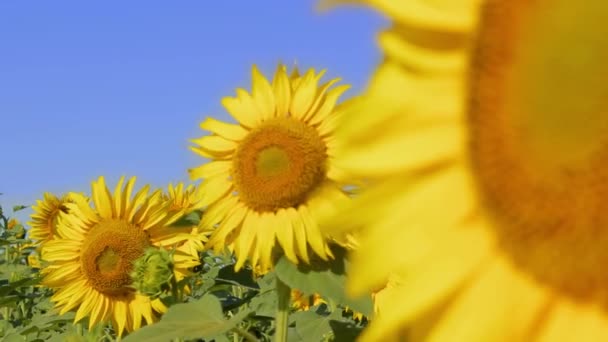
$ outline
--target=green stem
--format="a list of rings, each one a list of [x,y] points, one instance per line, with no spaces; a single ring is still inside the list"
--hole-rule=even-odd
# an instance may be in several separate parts
[[[288,321],[290,310],[291,289],[288,285],[283,282],[277,277],[276,280],[276,286],[278,298],[278,309],[276,315],[275,323],[276,327],[275,332],[275,342],[286,342],[288,334]]]
[[[232,287],[233,291],[233,295],[240,300],[241,300],[243,293],[242,288],[239,286],[234,286]],[[241,328],[237,327],[234,330],[233,338],[233,342],[237,342],[241,341],[239,335],[244,335],[238,331],[236,330]],[[240,311],[239,308],[235,308],[235,313],[237,313]],[[247,333],[246,331],[243,332]]]
[[[79,336],[84,336],[84,331],[83,327],[81,323],[77,323],[76,325],[75,323],[76,334]]]
[[[178,285],[178,284],[176,279],[174,275],[171,279],[171,282],[172,294],[174,298],[176,303],[181,303],[183,300],[182,296],[182,292]]]
[[[243,329],[239,327],[236,327],[232,329],[232,330],[243,337],[246,341],[251,342],[259,342],[261,341],[254,336],[254,335]]]

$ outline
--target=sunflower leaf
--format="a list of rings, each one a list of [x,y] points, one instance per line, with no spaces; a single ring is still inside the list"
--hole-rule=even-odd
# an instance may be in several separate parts
[[[179,218],[178,220],[171,224],[171,226],[177,227],[181,227],[196,226],[200,221],[202,213],[203,212],[199,210],[195,210]]]
[[[14,213],[19,211],[27,208],[27,206],[21,205],[15,205],[15,207],[14,205],[12,209]]]
[[[182,304],[177,304],[171,307],[158,323],[142,328],[131,334],[123,340],[126,342],[145,341],[153,342],[170,341],[176,337],[193,338],[200,338],[211,339],[224,333],[234,328],[252,312],[244,310],[229,319],[225,319],[220,302],[217,297],[209,294],[204,296],[198,301]]]
[[[348,262],[345,257],[345,253],[335,253],[337,257],[333,260],[327,261],[317,261],[309,265],[302,264],[296,265],[292,263],[285,257],[281,257],[276,264],[275,269],[276,275],[284,282],[292,288],[300,290],[306,295],[310,295],[317,293],[324,297],[329,299],[338,304],[345,306],[362,313],[367,316],[371,315],[373,307],[370,295],[357,298],[349,298],[344,291],[346,283],[346,273],[348,269]]]

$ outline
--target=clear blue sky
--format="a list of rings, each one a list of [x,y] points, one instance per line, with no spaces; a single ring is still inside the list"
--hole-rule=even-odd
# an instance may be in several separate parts
[[[291,63],[295,61],[302,67],[328,68],[328,77],[341,77],[353,86],[350,95],[360,91],[380,58],[374,40],[375,33],[386,24],[385,20],[371,10],[351,7],[320,14],[315,11],[316,2],[311,0],[286,0],[74,1],[0,1],[0,180],[0,204],[7,209],[14,204],[32,204],[45,190],[58,194],[68,191],[90,192],[90,182],[103,174],[112,186],[121,175],[137,175],[139,185],[164,186],[170,182],[188,181],[186,170],[202,162],[187,149],[188,140],[203,135],[197,126],[207,115],[227,120],[227,115],[220,104],[221,97],[234,94],[235,87],[249,87],[251,65],[256,62],[267,76],[274,70],[277,62]],[[29,210],[17,216],[25,220]]]

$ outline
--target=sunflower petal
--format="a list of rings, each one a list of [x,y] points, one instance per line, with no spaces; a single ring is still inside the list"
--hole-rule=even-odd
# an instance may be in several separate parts
[[[291,87],[289,79],[285,65],[279,65],[275,74],[273,81],[273,88],[275,97],[276,105],[276,112],[277,116],[282,117],[286,116],[289,112],[289,108],[291,100]]]
[[[234,141],[240,141],[248,134],[248,130],[243,127],[243,126],[231,124],[221,121],[215,119],[211,117],[207,117],[200,125],[201,130],[206,130],[223,138]]]
[[[252,95],[253,99],[258,105],[260,109],[262,115],[262,119],[266,120],[271,118],[275,116],[275,100],[273,91],[272,87],[268,81],[260,72],[256,65],[253,65],[252,70]]]

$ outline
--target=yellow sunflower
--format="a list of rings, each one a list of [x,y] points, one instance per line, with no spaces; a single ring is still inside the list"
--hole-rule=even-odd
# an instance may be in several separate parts
[[[190,212],[202,208],[199,204],[201,200],[200,188],[199,188],[192,184],[185,186],[183,182],[178,182],[174,187],[173,184],[169,184],[167,188],[167,192],[163,194],[163,198],[172,203],[168,210],[175,211],[181,211]]]
[[[7,226],[7,230],[10,230],[14,228],[19,225],[20,225],[19,221],[16,218],[12,218],[8,220]]]
[[[28,222],[31,228],[29,231],[29,238],[39,243],[43,243],[53,238],[55,234],[58,214],[62,211],[66,213],[67,209],[65,204],[74,202],[76,197],[77,198],[85,199],[84,195],[71,192],[59,197],[47,192],[43,194],[43,200],[37,200],[37,204],[32,206],[33,212],[30,223]]]
[[[295,289],[291,289],[291,297],[292,307],[297,311],[308,311],[312,307],[317,306],[321,304],[326,302],[319,294],[315,293],[312,295],[304,295],[304,293],[299,290]]]
[[[608,3],[604,0],[575,1],[479,0],[371,0],[359,1],[374,6],[393,19],[393,26],[378,37],[386,58],[370,82],[363,104],[344,118],[335,134],[340,143],[335,163],[352,175],[367,178],[372,185],[350,208],[327,224],[335,229],[361,229],[348,289],[354,294],[366,292],[391,280],[391,287],[382,291],[378,314],[362,337],[362,341],[416,340],[443,341],[608,341],[608,275],[603,268],[608,262],[608,163],[608,81]]]
[[[172,211],[184,211],[186,214],[201,208],[200,204],[202,197],[199,187],[191,184],[186,187],[180,182],[175,186],[169,184],[167,193],[163,193],[163,198],[171,203],[169,210]],[[178,250],[186,252],[187,255],[193,255],[204,250],[204,244],[207,240],[211,232],[211,228],[205,230],[200,228],[196,225],[191,227],[191,238],[178,248]]]
[[[238,88],[236,98],[226,97],[221,102],[238,123],[233,125],[208,117],[200,126],[212,134],[191,141],[197,145],[190,148],[196,153],[212,161],[188,171],[192,179],[202,179],[203,205],[208,206],[201,222],[201,227],[217,227],[209,241],[209,245],[221,250],[228,247],[233,249],[237,258],[237,270],[248,259],[254,267],[260,263],[263,270],[271,267],[273,250],[277,241],[285,256],[293,262],[309,262],[309,248],[316,254],[326,260],[332,256],[326,236],[318,227],[317,215],[321,208],[332,207],[338,202],[349,199],[335,180],[340,171],[334,166],[334,141],[333,132],[341,110],[335,103],[348,86],[343,85],[331,88],[339,79],[318,85],[324,71],[317,73],[312,69],[300,76],[296,69],[289,77],[285,66],[279,65],[271,84],[254,65],[252,73],[252,94]]]
[[[79,197],[72,203],[64,204],[69,211],[59,213],[55,238],[44,245],[42,251],[42,259],[50,264],[42,270],[45,276],[42,284],[57,289],[52,298],[62,314],[71,310],[76,310],[75,322],[89,316],[89,328],[100,322],[111,321],[117,334],[138,329],[144,321],[150,325],[166,308],[161,302],[135,292],[131,286],[132,281],[129,275],[132,270],[134,261],[142,256],[147,247],[153,246],[161,248],[172,249],[189,238],[190,228],[169,227],[169,225],[183,215],[183,211],[168,211],[170,203],[162,200],[160,190],[148,196],[150,186],[145,186],[132,197],[135,178],[131,178],[123,188],[124,178],[120,179],[112,195],[106,185],[102,176],[92,184],[92,200],[95,208],[90,207],[88,202]],[[194,255],[189,258],[174,258],[175,276],[186,273],[186,268],[191,267],[190,260],[199,256]]]

